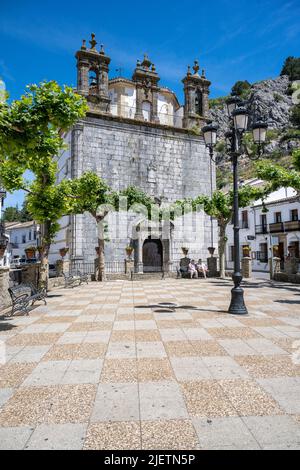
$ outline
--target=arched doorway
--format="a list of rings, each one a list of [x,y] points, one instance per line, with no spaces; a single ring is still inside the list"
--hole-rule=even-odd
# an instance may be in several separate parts
[[[152,239],[149,237],[144,241],[143,248],[143,272],[161,272],[163,264],[163,248],[161,240],[157,239]]]

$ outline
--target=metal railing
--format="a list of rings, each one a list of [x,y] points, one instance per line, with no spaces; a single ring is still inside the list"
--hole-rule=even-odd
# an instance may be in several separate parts
[[[258,234],[264,234],[268,233],[268,225],[266,224],[262,224],[264,225],[256,225],[255,228],[255,233]]]

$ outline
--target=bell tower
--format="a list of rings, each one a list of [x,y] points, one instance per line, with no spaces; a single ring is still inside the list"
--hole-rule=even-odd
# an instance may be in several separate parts
[[[97,43],[95,39],[95,34],[91,33],[90,48],[87,48],[85,39],[83,42],[80,50],[77,51],[75,56],[77,60],[77,92],[86,97],[91,111],[109,114],[110,110],[110,100],[108,92],[108,77],[110,58],[105,54],[103,46],[102,44],[99,52],[96,48]]]
[[[136,85],[136,108],[135,119],[142,120],[148,120],[152,122],[159,122],[158,114],[157,97],[159,89],[157,85],[160,78],[157,73],[154,65],[145,53],[143,62],[138,61],[132,78]]]
[[[189,66],[185,77],[182,81],[184,85],[184,94],[185,100],[184,109],[183,128],[189,128],[198,127],[200,128],[206,124],[208,119],[209,104],[208,100],[210,81],[206,79],[204,69],[200,77],[199,72],[199,65],[197,60],[195,59],[193,69],[194,73],[192,73]]]

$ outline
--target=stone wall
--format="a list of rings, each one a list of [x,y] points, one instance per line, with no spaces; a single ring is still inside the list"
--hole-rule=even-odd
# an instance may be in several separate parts
[[[210,194],[210,170],[209,157],[202,138],[185,130],[151,123],[139,123],[134,120],[103,117],[89,117],[78,123],[72,132],[71,163],[68,177],[78,177],[85,171],[94,171],[104,178],[116,190],[120,190],[130,185],[135,185],[154,197],[158,197],[166,203],[187,197],[194,197],[200,194]],[[70,256],[89,262],[93,262],[97,240],[97,233],[95,221],[89,214],[74,216],[71,222],[72,240]],[[178,239],[172,242],[172,256],[180,258],[182,245],[188,245],[193,255],[206,258],[207,248],[210,244],[210,219],[206,216],[201,215],[197,222],[190,220],[185,232],[190,232],[190,240]],[[130,241],[133,221],[137,218],[135,213],[125,214],[119,216],[111,215],[108,222],[110,230],[114,232],[118,223],[118,237],[108,235],[111,241],[106,244],[106,261],[123,260],[125,255],[125,247]],[[213,164],[213,181],[215,181],[215,169]],[[214,224],[215,238],[218,227]],[[66,238],[59,234],[57,238]]]
[[[7,267],[0,267],[0,311],[4,309],[10,305],[11,303],[10,296],[8,292],[9,284],[9,268]]]

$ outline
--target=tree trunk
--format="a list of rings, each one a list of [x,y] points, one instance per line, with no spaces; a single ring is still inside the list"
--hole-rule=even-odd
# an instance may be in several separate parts
[[[106,281],[105,264],[105,255],[104,250],[105,246],[104,233],[103,221],[103,217],[97,217],[96,220],[97,220],[98,234],[98,249],[99,247],[98,254],[98,276],[97,280],[101,282]]]
[[[225,254],[227,238],[226,237],[226,225],[220,223],[219,228],[219,254],[220,274],[220,278],[224,279],[226,277],[225,274]]]
[[[39,289],[46,289],[46,291],[48,287],[49,267],[48,258],[50,247],[49,238],[50,228],[51,222],[47,222],[43,223],[41,227],[42,241],[42,246],[43,248],[40,253],[40,261],[41,263],[40,268],[40,272],[38,284]]]

